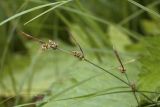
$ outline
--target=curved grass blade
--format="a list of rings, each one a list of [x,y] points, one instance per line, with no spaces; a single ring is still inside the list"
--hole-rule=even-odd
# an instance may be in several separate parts
[[[126,18],[124,19],[120,22],[119,23],[118,25],[122,25],[121,26],[125,24],[135,18],[142,14],[144,12],[146,12],[142,9],[140,10],[139,10],[132,14]],[[147,6],[148,8],[156,6],[159,4],[160,4],[160,1],[158,0],[152,3]]]
[[[156,12],[140,4],[133,0],[128,0],[128,2],[129,2],[144,10],[149,13],[154,15],[160,18],[160,14],[159,14]]]
[[[130,93],[128,92],[132,93],[132,90],[122,91],[106,92],[107,91],[111,91],[109,90],[103,90],[101,91],[100,91],[92,93],[79,96],[67,98],[55,100],[56,101],[69,100],[79,99],[84,98],[94,97],[106,95],[111,94],[124,93]],[[139,92],[138,90],[137,93]],[[122,86],[121,88],[123,88]],[[154,102],[153,104],[155,104]],[[115,88],[116,88],[116,87],[115,86]],[[117,86],[117,88],[118,88],[118,87]],[[119,86],[119,88],[120,88],[120,87]],[[124,88],[125,88],[125,87],[124,86]],[[127,88],[128,88],[128,87],[127,86]],[[111,88],[111,90],[112,90],[112,89]],[[104,91],[105,91],[105,92],[104,93]],[[141,92],[142,92],[142,91],[141,90]]]
[[[27,103],[25,104],[18,105],[16,106],[12,106],[15,107],[22,107],[34,105],[37,103]]]
[[[23,25],[25,25],[40,17],[45,14],[63,5],[69,2],[74,1],[72,0],[67,0],[69,1],[64,1],[60,3],[49,9],[45,11],[33,18],[28,21]]]
[[[62,1],[58,2],[50,3],[42,5],[29,9],[16,14],[5,20],[0,23],[0,26],[18,17],[31,12],[42,8],[50,6],[60,4],[58,3],[62,3],[65,1]]]
[[[101,93],[100,94],[97,92],[84,95],[78,96],[67,98],[55,100],[56,101],[69,100],[79,99],[89,97],[94,97],[107,95],[112,94],[117,94],[120,93],[118,94],[123,93],[133,92],[130,90],[126,91],[117,91],[113,92]]]

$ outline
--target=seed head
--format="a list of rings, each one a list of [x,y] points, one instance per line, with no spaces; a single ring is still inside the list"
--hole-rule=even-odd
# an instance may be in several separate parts
[[[53,49],[57,49],[58,48],[58,44],[55,42],[51,40],[49,40],[48,45],[49,43],[49,47]]]
[[[84,59],[84,57],[83,53],[82,53],[78,51],[72,51],[72,54],[79,59],[82,60]]]

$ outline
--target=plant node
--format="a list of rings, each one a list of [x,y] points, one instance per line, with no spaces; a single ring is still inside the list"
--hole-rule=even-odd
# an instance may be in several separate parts
[[[121,73],[125,73],[126,69],[122,67],[117,68],[119,69]]]
[[[131,88],[134,93],[136,90],[136,86],[134,82],[132,85],[131,83]]]

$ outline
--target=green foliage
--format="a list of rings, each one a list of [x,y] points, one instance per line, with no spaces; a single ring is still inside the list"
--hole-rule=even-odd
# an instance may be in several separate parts
[[[149,0],[145,1],[139,0],[110,0],[60,0],[49,2],[49,0],[27,0],[23,1],[19,0],[14,5],[12,0],[0,1],[0,10],[1,26],[0,30],[1,34],[0,45],[1,58],[0,69],[0,104],[2,107],[15,105],[16,107],[27,106],[35,104],[39,107],[52,107],[71,106],[86,107],[91,106],[95,107],[100,106],[121,107],[136,107],[137,103],[132,91],[130,88],[113,76],[114,75],[125,81],[127,81],[126,77],[119,72],[118,71],[119,64],[113,53],[112,45],[114,45],[118,51],[123,64],[127,70],[126,73],[131,83],[135,83],[138,89],[138,90],[145,91],[159,92],[159,88],[160,84],[159,79],[159,44],[160,40],[159,35],[159,21],[158,6],[160,2],[157,0]],[[80,61],[72,56],[57,50],[50,50],[43,52],[39,49],[40,45],[26,39],[18,33],[23,31],[43,40],[53,39],[58,42],[61,49],[70,50],[78,50],[76,43],[72,38],[72,35],[82,47],[83,50],[87,59],[113,74],[113,75],[110,75],[84,61]],[[156,101],[159,96],[158,94],[145,94],[151,99],[149,100],[145,98],[141,93],[137,92],[138,100],[140,102],[140,106],[145,105],[150,105],[151,101]],[[40,97],[43,96],[42,100],[35,102],[36,97]],[[13,96],[12,100],[2,100],[10,98],[9,99]]]
[[[142,57],[140,58],[141,66],[140,81],[139,79],[140,84],[140,88],[142,88],[144,90],[153,90],[158,91],[159,89],[159,84],[160,86],[158,79],[159,81],[159,62],[160,58],[159,51],[160,53],[159,46],[160,38],[159,36],[155,36],[153,37],[148,37],[141,43],[143,43],[142,47],[143,45],[143,51],[141,53]]]
[[[120,51],[124,52],[125,51],[125,47],[131,45],[132,42],[130,40],[127,35],[126,35],[122,32],[120,32],[122,31],[118,29],[113,26],[110,26],[109,28],[109,32],[108,30],[110,37],[111,43],[114,43],[112,44],[119,48]]]

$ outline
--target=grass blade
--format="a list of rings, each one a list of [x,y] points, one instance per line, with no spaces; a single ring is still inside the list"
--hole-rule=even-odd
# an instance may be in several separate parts
[[[58,4],[55,6],[45,11],[33,18],[28,21],[23,25],[25,25],[40,17],[45,14],[63,5],[73,0],[69,0],[67,1],[63,1],[62,3]]]
[[[128,2],[129,2],[144,10],[147,11],[147,12],[152,14],[160,18],[160,14],[159,14],[156,12],[138,3],[132,0],[128,0]]]
[[[31,12],[42,8],[50,6],[60,4],[58,3],[62,3],[65,1],[60,1],[62,2],[58,2],[50,3],[42,5],[29,9],[16,14],[13,16],[12,16],[9,18],[5,20],[0,23],[0,26],[18,17]]]
[[[141,10],[139,10],[129,16],[120,22],[118,25],[122,25],[121,26],[132,20],[142,14],[144,11],[142,8]],[[151,7],[157,6],[160,2],[159,0],[156,1],[147,6],[148,8]]]
[[[84,95],[72,97],[68,98],[61,99],[55,100],[58,101],[67,100],[71,100],[83,98],[90,97],[94,97],[106,95],[113,94],[124,93],[133,92],[129,90],[130,91],[117,91],[113,92],[101,93],[100,94],[98,93],[97,92]]]

